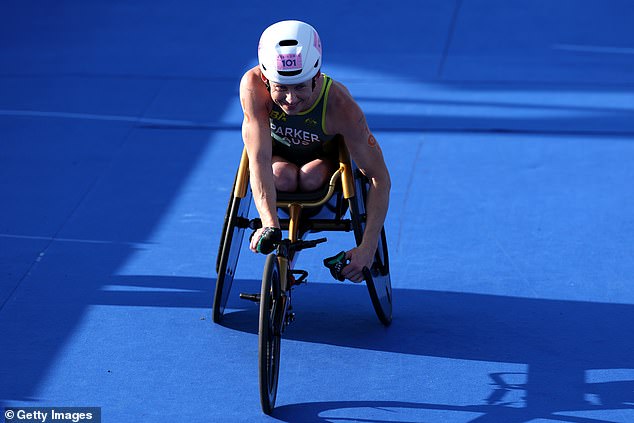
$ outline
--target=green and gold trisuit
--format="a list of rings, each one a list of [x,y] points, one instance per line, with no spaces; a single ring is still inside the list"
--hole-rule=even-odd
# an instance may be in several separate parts
[[[300,166],[318,158],[336,157],[336,149],[333,140],[336,134],[327,134],[325,127],[326,110],[329,92],[332,84],[332,79],[323,74],[324,81],[318,98],[311,108],[296,115],[288,115],[278,106],[274,103],[269,116],[273,146],[273,154],[280,156]]]

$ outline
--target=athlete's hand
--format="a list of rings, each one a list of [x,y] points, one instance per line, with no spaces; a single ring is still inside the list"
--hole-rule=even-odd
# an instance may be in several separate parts
[[[274,250],[276,245],[282,240],[282,233],[280,229],[275,227],[263,227],[265,228],[260,228],[253,232],[250,238],[250,250],[256,253],[270,254]]]
[[[363,270],[364,267],[370,269],[374,259],[374,250],[370,251],[366,248],[360,246],[352,249],[346,252],[346,259],[351,261],[341,270],[341,275],[353,282],[358,283],[364,281]]]

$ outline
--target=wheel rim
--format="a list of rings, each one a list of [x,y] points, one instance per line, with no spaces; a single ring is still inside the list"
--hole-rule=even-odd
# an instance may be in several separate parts
[[[267,388],[269,400],[269,403],[274,404],[276,396],[279,371],[279,355],[281,343],[281,335],[277,326],[276,328],[279,301],[272,301],[269,315],[267,343]]]
[[[284,307],[280,293],[280,279],[277,258],[272,254],[267,258],[262,285],[260,305],[259,340],[260,396],[262,408],[266,414],[270,414],[275,404],[277,392],[281,343],[281,316]]]
[[[374,262],[371,269],[364,270],[364,276],[374,309],[380,321],[386,326],[390,325],[392,320],[392,296],[391,283],[389,271],[389,262],[385,232],[383,227],[375,255]],[[365,222],[362,216],[366,214],[365,205],[365,201],[367,198],[367,187],[362,174],[355,174],[355,197],[350,199],[350,212],[353,219],[353,225],[357,246],[361,243],[365,229]]]
[[[232,197],[230,210],[226,225],[223,229],[223,237],[222,244],[219,249],[220,251],[219,265],[217,270],[218,274],[214,291],[213,308],[213,319],[217,324],[221,321],[230,293],[242,245],[245,232],[245,228],[238,225],[239,219],[248,218],[252,195],[250,191],[247,191],[247,195],[243,198]]]

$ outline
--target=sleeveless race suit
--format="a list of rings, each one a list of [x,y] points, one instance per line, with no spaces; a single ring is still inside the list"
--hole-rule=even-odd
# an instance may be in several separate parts
[[[324,81],[318,98],[311,108],[296,115],[287,115],[274,102],[269,117],[273,144],[273,154],[280,156],[299,166],[319,158],[329,158],[336,157],[335,135],[327,134],[325,127],[325,117],[329,91],[332,84],[332,79],[324,74]]]

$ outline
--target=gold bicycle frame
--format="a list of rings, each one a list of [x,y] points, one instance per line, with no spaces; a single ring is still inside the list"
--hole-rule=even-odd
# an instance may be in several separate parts
[[[339,150],[338,154],[339,162],[339,167],[333,174],[330,179],[327,192],[321,198],[311,199],[307,199],[293,198],[292,193],[285,200],[281,200],[276,202],[277,207],[287,208],[289,212],[288,238],[293,242],[299,241],[299,223],[302,209],[307,208],[320,207],[329,201],[336,189],[337,182],[341,180],[343,194],[343,198],[347,200],[355,196],[354,186],[354,182],[349,154],[342,139],[339,143]],[[240,198],[244,198],[248,189],[249,179],[249,160],[246,148],[243,149],[240,163],[236,177],[236,181],[234,189],[234,196]]]

